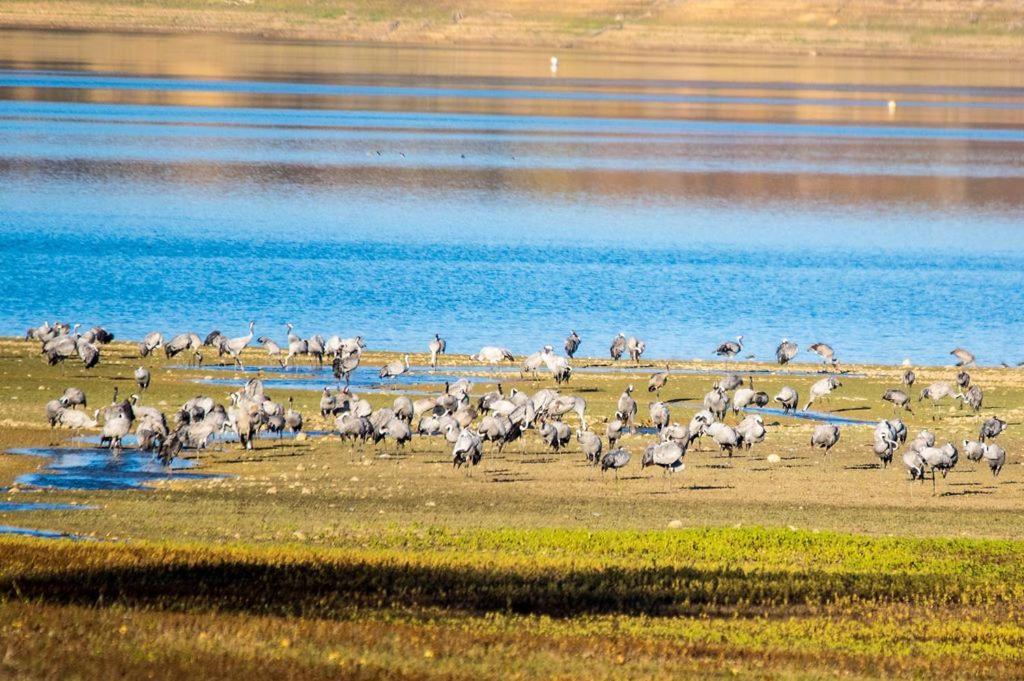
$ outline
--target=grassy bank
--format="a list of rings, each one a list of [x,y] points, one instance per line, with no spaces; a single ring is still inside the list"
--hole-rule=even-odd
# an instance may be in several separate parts
[[[909,483],[901,467],[880,470],[870,450],[870,427],[844,425],[839,445],[826,458],[807,445],[813,422],[769,416],[767,441],[729,459],[706,440],[690,448],[684,470],[668,478],[637,465],[648,434],[623,438],[635,458],[617,480],[585,464],[574,441],[566,452],[553,455],[533,434],[499,454],[489,447],[480,466],[468,473],[451,469],[448,445],[438,438],[415,438],[404,453],[382,457],[383,447],[350,445],[328,434],[299,441],[263,440],[250,452],[225,443],[198,456],[198,470],[226,476],[202,481],[170,480],[151,489],[128,491],[64,491],[19,485],[16,477],[47,464],[38,457],[0,456],[0,500],[86,504],[90,509],[0,513],[0,524],[59,530],[99,540],[76,542],[0,538],[0,676],[63,677],[73,668],[82,679],[133,676],[220,678],[256,672],[267,678],[552,678],[722,675],[772,678],[873,677],[1014,678],[1021,663],[1024,533],[1019,426],[999,437],[1010,456],[1000,478],[964,460],[937,489]],[[144,363],[154,376],[141,402],[169,411],[200,392],[224,401],[231,387],[197,383],[212,376],[243,381],[247,376],[153,356],[141,361],[130,343],[107,345],[98,368],[46,367],[35,343],[0,339],[0,448],[42,446],[70,435],[48,431],[43,404],[72,384],[87,391],[90,410],[107,403],[115,384],[123,394],[136,390],[131,371]],[[1024,419],[1023,370],[978,367],[971,376],[985,391],[986,406],[979,415],[948,403],[904,415],[912,433],[925,426],[944,440],[974,437],[981,419],[996,413],[1014,424]],[[564,391],[586,397],[590,422],[599,433],[626,384],[638,386],[641,420],[647,420],[646,376],[665,364],[647,361],[633,373],[611,371],[607,360],[580,360],[595,371],[577,373]],[[892,415],[879,397],[903,372],[897,367],[855,366],[822,409],[866,421]],[[671,361],[675,373],[659,397],[674,400],[673,419],[686,422],[724,363]],[[805,396],[818,368],[808,364],[753,379],[769,395],[790,384]],[[267,389],[276,401],[292,398],[312,431],[332,428],[318,413],[319,391]],[[475,395],[502,384],[530,392],[552,385],[550,380],[480,370]],[[955,375],[950,367],[918,367],[918,387]],[[394,353],[369,352],[360,371],[373,372]],[[263,351],[250,348],[245,364],[268,364]],[[394,395],[365,393],[374,406],[390,404]],[[427,373],[412,389],[437,390]],[[468,358],[451,355],[443,363],[464,366]]]
[[[676,3],[603,0],[551,4],[524,0],[497,5],[481,0],[430,2],[400,2],[372,0],[321,0],[299,3],[276,0],[245,0],[214,2],[206,0],[78,0],[70,1],[10,0],[0,5],[0,25],[39,28],[174,32],[221,32],[275,38],[423,44],[509,46],[627,51],[727,50],[769,53],[939,56],[1014,59],[1024,58],[1024,23],[1017,3],[1010,0],[939,0],[912,4],[873,0],[851,3],[834,0],[764,0],[758,3],[728,0]]]
[[[706,674],[800,677],[898,675],[1012,679],[1021,661],[1021,544],[1009,542],[893,541],[801,532],[728,529],[619,535],[511,530],[501,533],[422,532],[415,539],[391,537],[387,546],[313,551],[294,545],[275,548],[49,543],[0,539],[6,560],[0,574],[0,643],[7,646],[6,668],[27,675],[50,675],[65,668],[48,652],[66,646],[84,676],[156,670],[157,678],[186,674],[205,679],[259,668],[269,678],[333,676],[415,678],[479,676],[507,678],[672,676]]]

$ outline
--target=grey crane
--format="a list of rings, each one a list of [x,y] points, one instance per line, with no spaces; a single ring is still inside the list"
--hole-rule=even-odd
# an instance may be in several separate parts
[[[887,421],[881,420],[877,425],[873,433],[873,442],[872,447],[875,454],[880,459],[881,467],[884,469],[891,463],[897,444],[893,431]]]
[[[488,414],[482,418],[477,428],[477,432],[483,442],[491,442],[496,444],[498,449],[499,454],[503,451],[509,432],[513,425],[507,416]]]
[[[660,435],[661,441],[673,441],[685,448],[689,446],[690,440],[689,433],[686,427],[675,422],[662,429]]]
[[[1007,423],[997,417],[992,417],[985,420],[981,425],[979,432],[979,439],[983,442],[993,439],[1002,433],[1007,428]]]
[[[966,366],[973,365],[976,360],[975,355],[971,352],[962,347],[957,347],[949,353],[958,359],[956,366]]]
[[[133,375],[135,380],[141,391],[145,391],[149,387],[151,380],[151,372],[145,367],[139,366],[141,367],[136,368]]]
[[[97,346],[83,338],[79,338],[76,343],[76,351],[86,369],[92,368],[98,364],[100,359],[100,351]]]
[[[404,450],[405,445],[412,440],[412,432],[409,423],[399,418],[392,416],[378,431],[382,438],[391,438],[394,442],[398,450]]]
[[[345,356],[339,354],[335,356],[332,362],[332,373],[335,379],[339,382],[344,379],[346,388],[349,387],[351,374],[358,368],[362,356],[358,353]]]
[[[784,365],[790,362],[798,353],[798,345],[785,338],[784,337],[776,349],[776,359],[780,365]]]
[[[154,331],[146,335],[138,344],[138,348],[139,356],[144,358],[163,345],[164,340],[162,332]]]
[[[527,374],[531,374],[534,380],[538,377],[536,375],[540,367],[544,365],[543,350],[540,350],[529,355],[524,359],[520,369],[520,373],[523,378]]]
[[[734,393],[731,402],[732,408],[735,414],[749,406],[764,407],[769,403],[770,399],[767,393],[762,391],[756,391],[753,386],[753,377],[748,377],[748,387],[739,387]]]
[[[983,458],[986,447],[986,443],[978,441],[964,439],[962,442],[962,446],[966,459],[973,462],[978,462]]]
[[[223,341],[221,347],[225,353],[230,355],[233,359],[236,366],[240,369],[243,367],[240,359],[241,354],[253,338],[254,321],[250,321],[248,328],[249,332],[247,335]]]
[[[570,334],[566,339],[564,345],[566,356],[572,359],[579,348],[581,344],[581,339],[575,330],[572,330]]]
[[[430,365],[432,370],[436,369],[438,356],[446,353],[446,341],[440,337],[438,333],[435,333],[434,339],[428,343],[428,350],[430,354]]]
[[[626,449],[619,448],[613,449],[602,456],[600,460],[600,466],[602,473],[610,469],[615,472],[616,480],[618,477],[618,470],[622,468],[628,464],[631,458],[630,454]]]
[[[729,408],[730,401],[729,397],[725,391],[719,387],[715,387],[705,395],[703,402],[704,408],[710,412],[717,419],[723,419]]]
[[[329,388],[325,386],[323,389],[320,399],[320,408],[321,416],[326,418],[328,415],[333,414],[337,406],[337,397],[331,393]]]
[[[626,338],[623,332],[620,332],[612,341],[609,350],[611,359],[616,361],[619,360],[626,350]]]
[[[736,337],[735,341],[727,341],[720,344],[715,351],[716,355],[731,359],[740,353],[743,347],[743,334]]]
[[[318,367],[323,367],[323,359],[325,352],[325,342],[322,336],[317,334],[308,339],[306,342],[306,353],[315,359]]]
[[[734,449],[742,445],[742,435],[738,430],[726,424],[716,421],[706,426],[705,431],[719,446],[721,450],[727,453],[731,459]]]
[[[606,436],[609,441],[609,447],[614,449],[622,436],[625,428],[625,418],[620,412],[616,412],[614,418],[608,421],[606,428]]]
[[[392,409],[396,417],[406,421],[408,423],[412,422],[414,415],[414,406],[412,401],[408,396],[400,395],[394,400]]]
[[[568,426],[562,422],[557,420],[551,421],[543,420],[539,431],[539,435],[544,443],[557,453],[561,449],[567,445],[571,436],[571,432]]]
[[[568,382],[571,376],[572,370],[567,359],[559,356],[555,354],[551,345],[546,345],[542,350],[541,355],[541,359],[558,385]]]
[[[818,424],[813,430],[810,442],[812,447],[824,449],[826,455],[840,440],[840,430],[838,426],[834,424],[826,424]]]
[[[908,430],[902,419],[890,419],[885,421],[888,425],[893,438],[897,443],[906,443],[908,435]]]
[[[114,340],[114,335],[102,327],[100,326],[94,326],[83,334],[81,336],[87,343],[104,345],[108,344]]]
[[[882,400],[889,402],[893,405],[893,413],[896,414],[899,409],[904,409],[912,414],[913,412],[910,405],[911,399],[907,393],[899,389],[887,389],[882,396]]]
[[[56,426],[61,413],[65,408],[61,403],[59,399],[52,399],[47,402],[44,408],[46,417],[51,429],[51,443],[53,438],[53,430]]]
[[[1002,447],[994,443],[990,443],[985,446],[983,457],[991,472],[994,477],[998,477],[1005,463],[1006,457],[1006,452]]]
[[[712,386],[727,392],[735,390],[744,385],[744,379],[740,376],[734,373],[730,373],[716,381]]]
[[[742,439],[742,446],[748,450],[755,444],[762,442],[766,435],[766,430],[762,416],[758,414],[749,414],[735,427]]]
[[[107,407],[104,411],[104,420],[101,432],[101,444],[107,443],[108,448],[116,452],[122,450],[122,439],[130,432],[134,417],[134,410],[128,400]]]
[[[923,459],[917,451],[913,450],[907,450],[902,456],[902,461],[910,476],[911,481],[919,480],[923,483],[925,475],[925,464]]]
[[[285,425],[291,432],[296,434],[302,430],[303,424],[303,418],[300,412],[294,410],[293,397],[289,396],[288,401],[288,409],[285,411],[284,416]]]
[[[785,385],[773,399],[781,404],[785,414],[795,411],[798,407],[799,395],[796,389]]]
[[[479,434],[468,428],[463,428],[458,434],[453,445],[452,454],[453,468],[459,468],[465,465],[476,466],[481,460],[483,453],[483,443]],[[447,428],[450,433],[459,427],[453,423]]]
[[[923,389],[919,395],[918,402],[928,398],[932,403],[932,418],[936,419],[936,410],[941,400],[955,395],[955,391],[948,382],[936,382]]]
[[[68,429],[74,432],[79,432],[83,430],[89,430],[97,428],[99,425],[98,421],[100,410],[95,410],[91,417],[83,411],[79,411],[61,408],[54,419],[55,425]]]
[[[59,399],[60,405],[67,408],[73,408],[80,405],[87,408],[87,397],[82,389],[75,387],[67,387]]]
[[[220,331],[215,329],[208,333],[202,344],[205,347],[209,347],[220,348],[221,342],[226,338]]]
[[[577,440],[580,445],[581,450],[588,462],[595,464],[599,462],[603,446],[602,440],[598,434],[588,429],[580,429],[576,431]]]
[[[922,429],[909,444],[908,448],[915,452],[920,453],[925,448],[935,446],[935,435],[926,429]]]
[[[674,441],[664,441],[648,445],[644,451],[641,462],[641,471],[648,466],[658,466],[662,468],[665,474],[672,473],[683,468],[682,459],[687,451]]]
[[[659,395],[662,394],[662,388],[664,388],[669,381],[670,372],[669,371],[669,365],[665,365],[665,372],[658,372],[654,374],[647,380],[647,392],[655,392]]]
[[[42,324],[36,327],[29,327],[26,332],[24,337],[26,341],[36,340],[44,342],[57,335],[56,330],[50,325],[48,321],[44,321]]]
[[[958,451],[952,443],[948,442],[941,447],[925,447],[918,454],[922,461],[924,466],[931,472],[933,484],[933,494],[935,493],[936,483],[936,471],[940,472],[944,479],[950,470],[955,466],[958,460]]]
[[[803,410],[807,411],[814,402],[820,399],[830,395],[832,391],[842,387],[842,383],[833,375],[819,380],[812,385],[808,401]]]
[[[283,368],[285,364],[283,358],[284,352],[278,343],[266,336],[260,336],[257,341],[266,351],[269,357],[277,361]]]
[[[913,386],[916,381],[916,373],[911,369],[907,369],[904,373],[902,378],[902,382],[908,389],[913,387]]]
[[[663,402],[657,401],[649,404],[649,411],[653,427],[660,433],[664,427],[668,425],[670,421],[670,411],[668,405]]]
[[[372,425],[366,417],[356,415],[350,412],[344,412],[335,419],[335,427],[342,439],[353,441],[358,439],[364,442],[372,435],[374,429]]]
[[[493,405],[507,402],[509,405],[502,405],[506,407],[509,413],[515,405],[505,399],[502,385],[500,382],[496,384],[495,390],[486,393],[479,398],[477,403],[478,409],[482,412],[487,412],[492,410]]]
[[[982,407],[984,396],[982,389],[976,384],[970,387],[965,394],[958,394],[955,396],[961,400],[961,407],[965,403],[972,408],[976,414]]]
[[[172,338],[163,345],[166,358],[171,358],[188,350],[192,350],[189,360],[190,366],[193,362],[197,364],[201,363],[202,357],[200,353],[200,348],[202,347],[201,340],[197,334],[190,332],[186,332],[177,335]]]
[[[638,408],[635,400],[630,396],[634,389],[632,384],[629,384],[620,396],[617,403],[617,413],[623,415],[625,421],[628,426],[631,433],[635,432],[635,418]]]
[[[824,364],[829,367],[834,368],[838,368],[838,362],[835,357],[835,352],[833,348],[826,343],[821,342],[817,342],[810,345],[808,349],[821,357]]]
[[[707,433],[708,428],[715,422],[715,417],[711,412],[705,409],[698,412],[692,417],[690,422],[686,428],[688,445],[691,444],[703,435]]]
[[[394,360],[388,363],[379,370],[379,378],[382,380],[389,378],[393,380],[399,376],[409,371],[410,367],[409,359],[409,355],[405,354],[404,360]]]
[[[961,369],[956,376],[956,382],[958,387],[962,390],[966,389],[970,386],[971,382],[971,377],[969,373],[965,370]]]
[[[631,335],[626,342],[626,347],[630,358],[634,363],[639,364],[639,360],[646,349],[646,343],[643,341]]]

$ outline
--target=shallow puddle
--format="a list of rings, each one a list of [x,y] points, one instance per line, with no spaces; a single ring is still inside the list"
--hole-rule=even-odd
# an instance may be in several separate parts
[[[9,450],[8,454],[47,457],[48,461],[41,470],[19,476],[16,480],[18,485],[69,490],[110,490],[143,489],[157,482],[172,480],[215,479],[221,475],[184,472],[195,466],[194,462],[175,458],[170,467],[164,466],[154,459],[153,454],[126,450],[115,456],[105,449],[73,447],[41,447]]]

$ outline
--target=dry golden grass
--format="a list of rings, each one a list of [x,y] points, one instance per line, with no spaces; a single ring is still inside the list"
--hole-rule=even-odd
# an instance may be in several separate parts
[[[318,0],[300,3],[277,0],[141,0],[79,0],[71,1],[10,0],[0,6],[0,26],[174,32],[226,32],[267,37],[420,44],[529,46],[626,51],[726,50],[781,53],[938,55],[1020,59],[1024,54],[1024,25],[1018,4],[1012,0],[933,0],[911,3],[870,0],[852,3],[835,0],[708,0],[680,3],[591,0],[552,4],[531,0],[518,0],[497,6],[485,0],[423,2]]]

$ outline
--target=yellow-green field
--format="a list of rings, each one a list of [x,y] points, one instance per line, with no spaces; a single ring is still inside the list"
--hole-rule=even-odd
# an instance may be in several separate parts
[[[625,437],[634,459],[617,479],[586,464],[575,445],[560,455],[546,450],[533,432],[498,455],[489,446],[479,468],[454,471],[443,439],[415,439],[401,457],[381,458],[379,447],[354,447],[333,437],[258,442],[253,452],[225,444],[201,454],[198,470],[228,476],[213,480],[163,483],[153,490],[82,492],[12,488],[0,501],[65,502],[94,506],[93,510],[0,512],[0,524],[65,531],[99,541],[0,538],[0,677],[111,678],[115,676],[319,678],[613,678],[702,676],[1019,678],[1024,659],[1024,525],[1020,426],[1013,425],[999,439],[1009,458],[999,479],[965,459],[936,487],[909,483],[901,465],[877,469],[868,426],[844,426],[840,444],[826,457],[807,446],[813,422],[767,416],[767,441],[729,459],[705,438],[689,450],[684,470],[670,477],[638,467],[642,448],[654,435]],[[99,368],[46,367],[33,342],[0,341],[0,447],[43,446],[52,440],[42,407],[70,384],[86,389],[92,408],[108,403],[113,386],[132,392],[135,349],[125,343],[106,347]],[[1024,408],[1020,369],[970,369],[987,397],[979,416],[948,402],[936,410],[916,404],[909,431],[929,427],[943,441],[975,437],[982,418],[995,414],[1016,425]],[[868,421],[893,413],[879,395],[903,373],[895,367],[847,367],[865,378],[849,377],[823,408]],[[649,364],[637,375],[578,372],[564,391],[587,398],[589,419],[600,433],[623,386],[633,381],[645,419]],[[154,380],[141,402],[169,411],[201,392],[225,402],[229,387],[196,385],[191,379],[232,373],[174,369],[162,357],[146,359]],[[687,422],[715,377],[673,375],[661,399],[696,398],[673,406],[674,419]],[[267,390],[278,402],[293,397],[312,431],[331,428],[318,414],[319,392]],[[0,456],[0,487],[46,462],[34,457]],[[773,395],[785,383],[806,394],[815,376],[755,376],[755,386]],[[916,391],[933,380],[953,380],[954,369],[919,367]],[[505,376],[505,385],[532,392],[551,383]],[[363,367],[378,366],[393,355],[367,353]],[[366,394],[375,407],[392,402],[392,396]],[[724,366],[672,361],[674,369]],[[246,363],[263,363],[266,355],[251,349]],[[467,364],[465,357],[447,357],[448,365]]]

